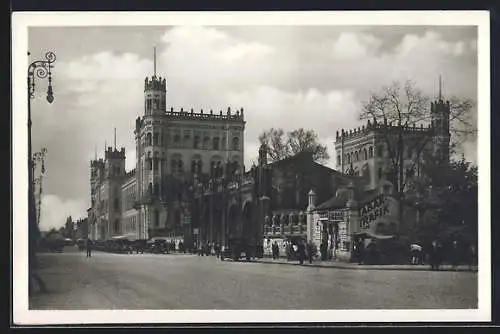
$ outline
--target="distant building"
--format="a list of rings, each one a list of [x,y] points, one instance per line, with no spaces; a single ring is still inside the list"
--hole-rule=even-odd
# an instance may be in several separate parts
[[[396,148],[396,125],[388,124],[386,119],[382,123],[368,120],[367,124],[359,128],[347,131],[342,130],[337,132],[335,144],[336,158],[336,169],[343,173],[361,176],[366,180],[367,189],[375,189],[381,180],[388,180],[394,183],[395,177],[391,162]],[[448,162],[450,154],[450,104],[441,99],[431,104],[431,123],[426,125],[408,124],[404,126],[403,139],[404,176],[411,175],[419,176],[422,172],[422,156],[426,153],[440,159],[444,162]],[[387,147],[389,143],[393,144],[391,148]],[[413,170],[409,170],[413,166]]]

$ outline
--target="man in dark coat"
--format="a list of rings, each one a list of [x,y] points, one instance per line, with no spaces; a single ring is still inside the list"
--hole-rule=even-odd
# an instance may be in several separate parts
[[[310,240],[307,244],[307,253],[308,259],[310,264],[312,264],[313,260],[313,245],[311,241]]]
[[[303,241],[300,241],[297,247],[297,250],[299,262],[302,266],[303,263],[305,258],[305,254],[306,250],[305,245]]]
[[[86,256],[87,258],[91,257],[92,249],[92,241],[88,239],[86,241]]]

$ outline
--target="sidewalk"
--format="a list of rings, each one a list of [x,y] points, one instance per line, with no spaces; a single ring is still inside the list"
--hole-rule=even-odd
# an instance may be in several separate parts
[[[315,261],[311,264],[305,260],[303,266],[323,268],[349,269],[354,270],[399,270],[422,271],[431,271],[430,265],[412,265],[408,264],[394,265],[359,265],[356,263],[351,263],[336,261]],[[271,258],[254,259],[250,262],[273,264],[288,265],[299,265],[298,261],[289,261],[283,258],[275,260]],[[477,265],[472,267],[470,271],[468,265],[460,265],[454,268],[450,265],[446,264],[447,265],[441,265],[439,271],[458,271],[477,272]]]

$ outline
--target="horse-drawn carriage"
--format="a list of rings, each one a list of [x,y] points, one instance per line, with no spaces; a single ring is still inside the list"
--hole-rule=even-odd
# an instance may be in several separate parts
[[[238,238],[230,238],[226,246],[220,254],[220,258],[223,262],[226,257],[234,261],[238,261],[244,257],[248,261],[255,258],[263,258],[263,247],[245,238],[240,237]]]

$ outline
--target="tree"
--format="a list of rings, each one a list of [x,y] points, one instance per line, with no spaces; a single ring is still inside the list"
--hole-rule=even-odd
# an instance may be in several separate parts
[[[372,120],[388,126],[381,127],[379,132],[389,154],[390,159],[389,174],[397,192],[399,198],[402,199],[406,190],[407,182],[415,169],[417,163],[421,162],[423,154],[432,138],[433,130],[431,126],[428,134],[421,136],[406,136],[409,126],[424,123],[430,124],[431,113],[429,112],[430,100],[410,79],[403,84],[396,82],[389,86],[383,87],[380,93],[372,93],[368,101],[363,103],[360,119]],[[477,132],[471,120],[471,111],[474,104],[471,100],[452,97],[450,101],[450,134],[452,139],[450,149],[454,149],[464,140]],[[404,163],[404,152],[409,149],[416,155],[409,167]],[[403,205],[400,199],[400,220],[403,216]]]
[[[432,159],[425,160],[424,169],[425,177],[420,178],[418,184],[419,193],[429,195],[432,193],[430,200],[439,204],[439,209],[434,214],[434,222],[425,226],[420,226],[419,232],[428,235],[435,236],[440,233],[448,231],[455,231],[459,234],[465,235],[470,238],[469,241],[477,242],[478,214],[478,171],[477,166],[467,161],[463,156],[461,160],[455,160],[451,161],[448,167],[444,169]]]
[[[314,130],[306,130],[302,128],[286,133],[286,137],[283,129],[278,129],[272,128],[263,132],[259,137],[260,144],[264,144],[268,146],[270,162],[272,162],[284,159],[291,156],[304,152],[311,152],[315,161],[326,162],[329,158],[327,147],[318,142],[318,137]]]

